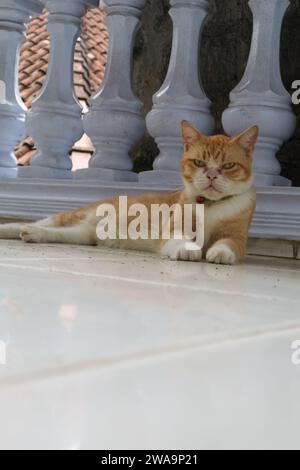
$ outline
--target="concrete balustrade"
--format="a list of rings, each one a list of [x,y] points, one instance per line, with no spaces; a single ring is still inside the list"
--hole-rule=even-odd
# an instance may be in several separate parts
[[[31,0],[23,0],[21,3],[14,0],[1,0],[0,7],[0,116],[0,177],[17,177],[17,161],[14,154],[14,149],[16,145],[26,134],[25,125],[26,109],[20,97],[18,87],[18,75],[17,75],[20,47],[25,38],[25,24],[31,16],[42,12],[42,6],[39,2]]]
[[[45,83],[41,92],[32,105],[32,111],[28,114],[26,125],[28,134],[32,136],[36,143],[38,148],[37,154],[33,157],[30,167],[20,168],[19,175],[23,177],[36,178],[61,178],[66,179],[72,177],[72,164],[69,154],[73,144],[83,136],[82,109],[74,93],[73,78],[73,65],[75,45],[80,32],[81,20],[87,9],[98,5],[98,0],[40,0],[49,12],[49,19],[48,28],[50,36],[50,55],[48,71]]]
[[[137,175],[132,172],[132,163],[128,153],[143,135],[145,130],[145,122],[141,103],[137,98],[132,88],[132,56],[135,36],[138,29],[146,0],[106,0],[107,24],[109,29],[110,43],[105,77],[100,89],[91,100],[91,109],[84,119],[85,130],[93,142],[96,151],[90,162],[89,170],[80,171],[77,176],[81,178],[96,179],[108,181],[137,181]]]
[[[230,105],[223,115],[223,123],[225,131],[230,135],[237,134],[246,128],[256,124],[260,125],[260,134],[254,156],[254,167],[256,178],[256,185],[261,186],[289,186],[291,182],[280,176],[281,168],[276,155],[282,144],[291,137],[295,129],[296,118],[292,110],[291,98],[282,82],[280,70],[280,49],[281,27],[286,9],[290,5],[290,0],[250,0],[249,5],[253,13],[253,32],[252,43],[248,63],[242,80],[232,92],[230,96]]]
[[[177,184],[181,183],[179,172],[182,153],[181,121],[185,119],[191,122],[205,134],[211,134],[214,129],[214,121],[210,112],[210,102],[206,96],[199,78],[199,46],[201,39],[202,26],[207,15],[209,2],[205,0],[170,0],[170,14],[173,21],[173,42],[169,68],[166,78],[161,88],[153,97],[153,108],[147,117],[147,127],[149,132],[155,139],[161,152],[154,163],[153,171],[140,174],[140,183],[152,183]]]

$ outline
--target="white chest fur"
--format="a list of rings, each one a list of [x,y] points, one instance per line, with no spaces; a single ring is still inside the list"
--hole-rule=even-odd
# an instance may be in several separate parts
[[[240,214],[247,211],[252,207],[255,202],[256,196],[256,192],[254,188],[251,188],[250,190],[240,195],[236,196],[230,198],[216,203],[212,205],[205,208],[205,239],[207,240],[211,235],[216,227],[223,221],[232,220]]]

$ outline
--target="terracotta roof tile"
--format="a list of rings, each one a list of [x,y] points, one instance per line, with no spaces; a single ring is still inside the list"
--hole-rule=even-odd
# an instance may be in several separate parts
[[[107,59],[108,41],[108,33],[105,22],[105,15],[103,11],[96,7],[95,9],[89,10],[83,20],[81,37],[76,44],[74,59],[74,85],[75,93],[85,109],[87,106],[87,101],[91,94],[97,90],[103,78]],[[33,19],[28,25],[27,30],[27,38],[21,49],[19,72],[19,83],[20,93],[27,107],[30,109],[34,98],[39,92],[44,82],[47,72],[48,66],[50,42],[47,30],[48,12],[44,11],[42,15]],[[29,137],[18,145],[15,151],[18,159],[21,159],[20,164],[29,164],[31,158],[35,150],[34,141]],[[83,152],[83,158],[87,159],[87,154],[91,155],[93,151],[93,147],[89,139],[85,135],[78,146],[75,144],[73,151],[76,152],[76,158],[78,162],[80,152]]]
[[[83,22],[82,37],[86,47],[90,73],[90,85],[92,92],[96,91],[100,84],[103,78],[105,70],[103,66],[103,61],[104,57],[106,63],[108,47],[108,42],[109,38],[107,28],[105,22],[105,15],[103,11],[99,9],[93,9],[88,11]]]
[[[22,156],[18,159],[18,165],[21,166],[25,166],[30,164],[30,162],[31,158],[35,155],[36,151],[36,149],[32,149],[34,150],[29,150]]]

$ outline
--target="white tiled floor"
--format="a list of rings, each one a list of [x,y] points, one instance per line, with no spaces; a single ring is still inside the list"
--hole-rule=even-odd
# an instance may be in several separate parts
[[[292,365],[292,342],[300,339],[300,261],[250,258],[246,265],[232,268],[202,264],[174,263],[143,254],[76,247],[48,246],[40,247],[1,241],[0,246],[0,341],[7,342],[7,365],[0,365],[0,448],[114,449],[119,448],[300,448],[300,366]]]

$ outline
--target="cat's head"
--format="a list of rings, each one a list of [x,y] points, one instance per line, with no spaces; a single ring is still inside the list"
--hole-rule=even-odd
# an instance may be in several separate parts
[[[184,150],[182,162],[182,175],[186,188],[190,194],[199,195],[203,196],[210,200],[219,200],[225,197],[241,194],[249,189],[253,183],[252,156],[258,135],[259,131],[258,126],[254,126],[248,129],[238,136],[230,138],[226,136],[220,135],[209,137],[202,134],[189,123],[186,121],[182,121],[182,133],[184,145]]]

